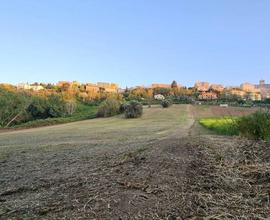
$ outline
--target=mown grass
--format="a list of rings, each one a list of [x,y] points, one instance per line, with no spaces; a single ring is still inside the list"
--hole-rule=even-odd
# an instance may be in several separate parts
[[[61,151],[65,149],[73,149],[74,147],[91,148],[95,151],[96,148],[101,149],[112,147],[117,150],[121,145],[128,149],[134,145],[140,145],[140,148],[144,148],[150,142],[154,140],[162,139],[170,134],[177,133],[181,133],[182,127],[188,124],[188,105],[176,105],[164,110],[159,106],[154,106],[151,108],[145,108],[142,117],[133,119],[132,120],[126,119],[121,115],[105,118],[97,118],[90,120],[79,121],[72,123],[49,127],[48,126],[32,129],[19,129],[16,131],[8,131],[0,133],[0,153],[15,152],[19,149],[19,151],[25,150],[29,150],[33,152],[39,151],[45,149],[50,151],[52,149]],[[186,131],[184,127],[184,132]]]
[[[223,135],[239,135],[239,130],[237,124],[238,118],[236,117],[223,117],[221,118],[204,118],[199,120],[199,123],[203,126],[213,131],[218,134]]]
[[[60,124],[72,122],[89,119],[92,119],[96,117],[97,109],[99,107],[95,106],[86,105],[79,103],[77,104],[77,108],[75,112],[72,116],[55,118],[40,119],[31,121],[21,124],[14,126],[14,128],[29,128],[45,126]]]

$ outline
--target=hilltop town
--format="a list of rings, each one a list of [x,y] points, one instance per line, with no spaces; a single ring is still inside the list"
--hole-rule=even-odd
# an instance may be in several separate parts
[[[161,89],[160,93],[165,93],[169,90],[174,89],[173,94],[184,95],[194,95],[199,100],[216,100],[223,96],[233,96],[245,100],[259,101],[264,100],[270,98],[270,84],[266,84],[264,80],[260,80],[258,84],[244,83],[239,86],[225,86],[221,84],[211,84],[208,82],[196,82],[193,87],[188,88],[179,84],[175,83],[170,84],[154,83],[149,86],[137,86],[125,89],[121,88],[115,83],[100,82],[94,83],[86,83],[84,84],[77,81],[70,82],[68,81],[60,81],[55,84],[33,83],[35,84],[24,83],[20,83],[15,86],[17,90],[26,90],[36,92],[49,91],[66,91],[71,93],[76,94],[81,98],[85,100],[91,100],[99,98],[102,93],[123,94],[128,91],[138,93],[139,90],[144,94],[143,90],[145,90],[147,94],[145,95],[143,94],[139,95],[143,98],[147,98],[143,96],[153,96],[153,94],[157,95],[158,89]]]

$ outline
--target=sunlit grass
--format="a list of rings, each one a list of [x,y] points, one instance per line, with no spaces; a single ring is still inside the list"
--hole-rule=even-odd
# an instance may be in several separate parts
[[[204,118],[199,120],[199,123],[203,126],[213,131],[218,134],[225,135],[238,135],[239,133],[238,127],[237,126],[237,122],[238,118],[236,117],[223,117],[221,118]]]

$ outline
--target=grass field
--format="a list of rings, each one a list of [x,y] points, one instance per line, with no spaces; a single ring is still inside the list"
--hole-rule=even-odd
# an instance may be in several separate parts
[[[200,117],[218,117],[226,115],[224,109],[214,106],[174,105],[163,110],[160,106],[146,107],[141,118],[133,119],[126,119],[121,115],[109,118],[99,118],[52,126],[11,131],[0,132],[0,219],[116,219],[152,219],[156,220],[165,219],[211,219],[265,219],[270,215],[269,196],[269,147],[267,143],[253,142],[227,136],[219,136],[200,132],[201,127],[197,122]],[[227,108],[227,116],[238,116],[255,110],[240,108]]]
[[[105,145],[116,146],[120,143],[122,144],[126,142],[134,143],[138,142],[146,142],[153,139],[164,137],[171,133],[175,132],[176,128],[181,126],[187,119],[187,114],[186,106],[177,106],[167,109],[162,109],[158,106],[154,106],[151,108],[145,108],[143,116],[137,119],[126,119],[121,115],[109,118],[100,118],[47,127],[15,131],[7,133],[0,133],[0,154],[8,155],[8,151],[10,153],[26,149],[31,150],[31,153],[44,149],[50,149],[57,150],[57,148],[61,148],[78,147],[86,145],[90,147],[98,145],[100,149]]]

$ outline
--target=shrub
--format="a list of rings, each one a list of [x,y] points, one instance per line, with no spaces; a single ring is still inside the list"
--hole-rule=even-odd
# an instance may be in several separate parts
[[[240,119],[238,122],[238,128],[240,132],[241,135],[245,137],[258,140],[260,139],[264,140],[270,138],[270,114],[266,112],[263,112],[259,111],[250,115],[242,117]]]
[[[124,107],[125,111],[124,109],[125,117],[128,118],[137,118],[141,116],[143,112],[143,108],[142,104],[136,101],[133,100],[131,101],[126,104],[125,105]]]
[[[167,108],[172,104],[170,100],[166,99],[167,100],[162,100],[161,104],[163,108]]]
[[[63,99],[60,96],[56,95],[51,95],[47,98],[37,96],[32,98],[31,102],[27,109],[27,112],[31,115],[33,119],[42,119],[59,117],[64,116],[65,112],[65,103]]]
[[[121,114],[125,112],[126,107],[126,103],[122,103],[120,106],[119,111]]]
[[[73,115],[76,110],[76,102],[70,101],[69,101],[65,103],[65,111],[66,115],[70,116]]]
[[[27,112],[31,115],[33,119],[44,119],[49,117],[48,110],[47,106],[48,106],[47,102],[44,98],[38,97],[33,97],[31,102],[27,109]]]
[[[58,95],[50,95],[48,98],[48,109],[49,117],[55,118],[56,117],[61,117],[65,115],[65,104],[66,104],[62,97]]]
[[[120,113],[120,107],[121,103],[117,99],[109,98],[102,102],[98,109],[97,113],[97,117],[109,117]]]

